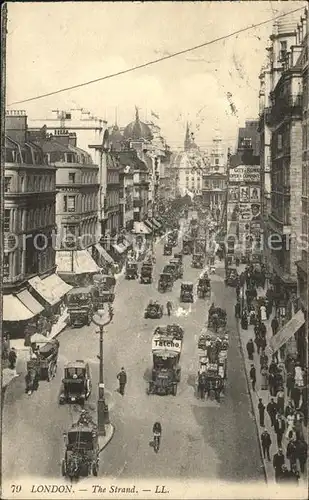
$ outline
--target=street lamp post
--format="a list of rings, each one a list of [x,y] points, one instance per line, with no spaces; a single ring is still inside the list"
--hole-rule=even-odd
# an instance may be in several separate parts
[[[103,309],[99,309],[93,317],[93,321],[95,325],[99,326],[99,332],[100,336],[99,345],[99,353],[100,351],[99,360],[100,361],[99,368],[99,387],[98,398],[97,411],[98,431],[99,435],[104,436],[106,435],[105,425],[109,423],[109,413],[108,406],[105,401],[104,381],[103,362],[103,341],[104,327],[108,325],[112,321],[113,315],[113,310],[111,304],[108,304],[108,317],[106,320],[106,315]]]

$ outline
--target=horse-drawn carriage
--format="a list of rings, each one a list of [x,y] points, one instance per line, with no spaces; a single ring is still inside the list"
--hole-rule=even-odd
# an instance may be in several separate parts
[[[59,346],[59,342],[57,339],[53,339],[48,341],[40,347],[34,348],[31,359],[27,363],[27,373],[25,377],[26,387],[25,392],[30,395],[33,391],[37,389],[39,380],[45,380],[50,381],[56,375]]]
[[[215,335],[209,334],[205,334],[205,342],[202,342],[202,334],[199,339],[199,347],[201,350],[199,356],[199,363],[197,379],[198,392],[202,399],[206,393],[210,399],[216,399],[219,403],[224,392],[227,375],[227,362],[228,340],[219,338]]]
[[[219,307],[214,307],[214,305],[213,304],[209,310],[208,317],[208,328],[212,330],[217,333],[220,329],[225,329],[227,324],[227,315],[225,310]]]
[[[182,283],[181,284],[180,297],[180,301],[183,302],[188,302],[193,303],[194,301],[193,286],[194,286],[192,282],[184,282]]]
[[[99,444],[97,427],[93,420],[86,412],[83,411],[79,419],[70,429],[65,435],[65,452],[61,467],[63,476],[68,478],[77,480],[80,477],[86,477],[91,475],[96,476],[98,475],[99,463]]]
[[[201,278],[200,276],[197,286],[197,294],[198,298],[203,298],[210,297],[211,295],[211,285],[210,281],[208,277],[202,276]]]

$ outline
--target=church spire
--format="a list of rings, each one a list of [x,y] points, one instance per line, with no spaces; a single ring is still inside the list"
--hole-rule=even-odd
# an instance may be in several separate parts
[[[190,133],[188,121],[186,127],[186,132],[184,144],[184,149],[185,151],[190,149],[191,142],[190,137]]]

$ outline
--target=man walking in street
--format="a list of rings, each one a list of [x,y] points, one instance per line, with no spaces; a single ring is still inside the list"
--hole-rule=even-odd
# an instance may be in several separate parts
[[[250,373],[250,377],[252,385],[252,390],[255,391],[256,381],[256,370],[253,364],[251,366]]]
[[[265,422],[265,406],[261,398],[259,398],[258,410],[259,412],[259,422],[261,427],[264,427],[265,425],[264,420]]]
[[[119,392],[122,396],[124,395],[125,387],[125,386],[127,382],[127,377],[126,373],[124,369],[124,367],[122,367],[120,372],[118,373],[117,378],[119,382]]]
[[[170,318],[171,315],[172,307],[172,303],[169,301],[167,301],[166,305],[167,313]]]
[[[305,440],[301,439],[296,441],[296,456],[299,461],[301,474],[305,472],[305,467],[307,459],[308,450],[308,446]]]
[[[267,406],[267,412],[269,415],[271,421],[271,425],[273,428],[275,424],[275,420],[277,412],[277,406],[273,398],[271,398],[271,399]]]
[[[253,341],[254,340],[250,339],[247,344],[246,346],[249,360],[253,361],[253,355],[255,350]]]
[[[293,466],[297,465],[296,464],[297,456],[297,448],[294,439],[290,439],[290,440],[287,446],[286,452],[286,456],[287,458],[290,462],[290,468],[292,471]]]
[[[277,317],[276,316],[272,319],[271,324],[271,326],[273,335],[274,335],[278,332],[279,324]]]
[[[274,455],[273,460],[273,465],[275,473],[275,479],[277,483],[280,479],[282,472],[282,467],[285,463],[285,458],[283,452],[281,448],[279,448],[277,453]]]
[[[285,431],[286,426],[285,421],[283,416],[279,411],[276,416],[274,425],[274,429],[276,433],[277,437],[277,446],[280,447],[282,446],[282,441],[283,435]]]
[[[9,353],[8,358],[9,364],[9,368],[12,370],[14,370],[16,366],[17,356],[17,355],[16,351],[14,347],[12,347]]]
[[[269,433],[266,429],[262,432],[261,436],[261,440],[263,453],[264,459],[267,457],[268,461],[270,461],[270,447],[272,443],[271,438]]]

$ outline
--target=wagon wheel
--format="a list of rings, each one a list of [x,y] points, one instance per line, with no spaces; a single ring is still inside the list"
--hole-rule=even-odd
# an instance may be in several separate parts
[[[92,472],[93,476],[97,476],[98,474],[98,464],[96,461],[94,464],[93,462],[92,468]]]

